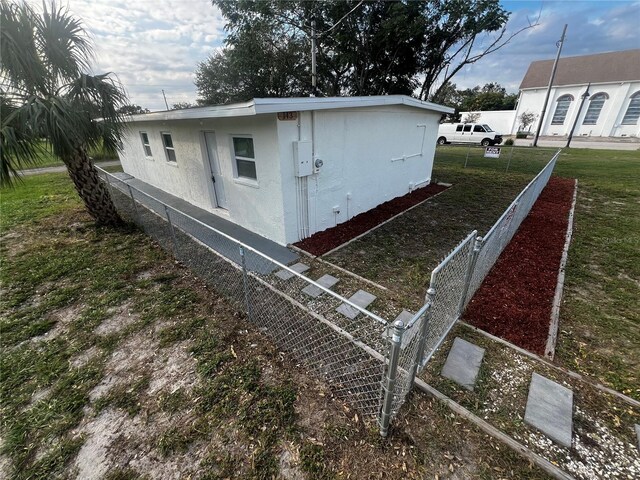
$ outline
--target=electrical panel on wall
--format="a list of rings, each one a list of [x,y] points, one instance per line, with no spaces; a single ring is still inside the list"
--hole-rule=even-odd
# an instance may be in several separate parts
[[[310,141],[295,141],[293,144],[295,168],[295,177],[303,177],[312,175],[314,169],[312,155],[312,145]]]

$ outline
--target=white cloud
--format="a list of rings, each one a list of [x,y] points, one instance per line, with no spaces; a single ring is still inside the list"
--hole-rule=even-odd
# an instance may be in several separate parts
[[[67,0],[68,9],[83,20],[95,43],[96,61],[94,70],[98,72],[111,71],[116,73],[127,89],[131,102],[152,109],[165,109],[161,90],[165,90],[169,104],[196,100],[196,90],[193,82],[196,65],[222,46],[224,38],[224,19],[218,9],[208,0]],[[555,43],[559,37],[564,23],[570,24],[562,56],[576,55],[640,47],[640,35],[637,24],[640,13],[640,1],[583,1],[559,2],[539,1],[515,2],[503,1],[506,9],[513,11],[508,27],[513,32],[541,14],[539,26],[518,36],[507,46],[477,63],[462,70],[453,80],[459,87],[469,87],[490,82],[497,82],[515,92],[531,61],[555,57]],[[27,0],[37,8],[41,8],[41,0]]]
[[[65,5],[71,13],[81,18],[95,45],[95,57],[94,72],[99,73],[109,71],[114,72],[126,88],[131,102],[153,110],[165,108],[162,93],[164,88],[169,105],[183,101],[195,101],[197,94],[193,83],[195,66],[221,45],[224,38],[224,20],[219,10],[208,0],[67,0]],[[41,0],[28,0],[37,9],[41,8]]]
[[[640,32],[637,27],[640,16],[640,2],[618,1],[595,2],[586,0],[565,2],[506,2],[506,8],[513,11],[508,25],[510,30],[514,31],[527,24],[527,19],[535,19],[541,11],[539,26],[524,32],[501,50],[462,70],[453,80],[458,86],[466,88],[491,82],[498,82],[513,92],[517,92],[520,83],[531,61],[554,58],[557,52],[556,43],[560,38],[564,23],[568,24],[567,34],[562,53],[563,57],[629,49],[640,48]]]

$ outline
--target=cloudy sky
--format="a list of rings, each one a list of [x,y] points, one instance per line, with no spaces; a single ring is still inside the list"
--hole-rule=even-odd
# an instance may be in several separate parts
[[[96,45],[95,72],[112,71],[116,73],[127,89],[131,102],[153,110],[164,109],[163,90],[166,94],[169,105],[183,101],[195,101],[197,93],[193,83],[193,74],[198,63],[205,60],[213,50],[222,46],[224,39],[224,19],[208,0],[67,0],[58,3],[67,6],[75,14],[82,18]],[[539,17],[539,26],[526,31],[512,40],[506,47],[459,73],[453,80],[460,87],[469,87],[494,81],[515,92],[530,62],[534,60],[553,58],[556,51],[555,42],[559,39],[564,24],[569,23],[563,56],[567,56],[635,48],[640,48],[640,0],[616,1],[612,0],[516,1],[503,0],[502,5],[512,13],[508,26],[509,31],[515,31]],[[37,6],[41,4],[40,0],[29,0]]]

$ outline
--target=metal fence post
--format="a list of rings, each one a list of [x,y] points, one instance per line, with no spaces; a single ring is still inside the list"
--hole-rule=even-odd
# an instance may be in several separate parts
[[[113,189],[110,180],[110,174],[105,171],[104,174],[104,178],[107,184],[108,189],[110,196],[113,202]]]
[[[404,323],[400,320],[396,320],[393,324],[390,338],[389,361],[383,383],[382,387],[384,394],[379,420],[380,428],[380,435],[385,438],[388,434],[389,425],[391,418],[391,412],[393,403],[394,393],[397,376],[398,364],[402,341],[402,337],[405,329]]]
[[[133,194],[131,185],[127,184],[135,213],[139,225],[142,226],[141,217],[137,207],[135,199]]]
[[[471,144],[469,144],[468,150],[467,152],[465,161],[463,169],[464,167],[466,169],[469,156],[471,149]]]
[[[249,290],[247,270],[246,265],[246,261],[244,247],[240,244],[239,249],[241,258],[241,262],[243,275],[243,284],[244,294],[248,317],[250,321],[252,318],[251,306],[249,296]]]
[[[435,290],[431,285],[427,291],[426,309],[423,314],[422,323],[419,328],[420,328],[418,340],[418,345],[415,357],[412,364],[409,378],[409,384],[408,391],[412,390],[415,380],[416,375],[418,375],[420,366],[421,366],[424,353],[424,349],[428,333],[429,322],[431,315],[431,309],[433,305],[433,301],[435,294]]]
[[[505,172],[508,172],[512,158],[515,146],[512,146],[509,157],[507,165]]]
[[[165,203],[164,207],[167,220],[170,227],[170,230],[174,246],[174,250],[177,255],[178,248],[178,244],[177,241],[173,224],[169,213],[169,209],[167,205]]]
[[[469,291],[471,280],[473,276],[479,253],[482,247],[483,239],[480,235],[475,240],[473,250],[468,263],[467,270],[465,276],[465,281],[461,297],[459,302],[458,309],[458,313],[457,318],[460,318],[464,310],[467,296]]]

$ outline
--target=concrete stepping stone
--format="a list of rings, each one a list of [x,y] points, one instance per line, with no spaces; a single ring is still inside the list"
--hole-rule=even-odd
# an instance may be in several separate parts
[[[275,273],[277,277],[283,280],[287,280],[295,276],[294,274],[287,270],[283,269]],[[310,267],[300,262],[299,262],[289,267],[293,270],[298,273],[302,273],[308,270]]]
[[[406,330],[402,338],[402,348],[405,348],[417,334],[419,329],[418,323],[410,329]],[[395,319],[393,323],[396,321],[401,320],[406,327],[411,319],[414,317],[414,314],[404,309]],[[387,341],[391,332],[393,328],[392,324],[388,324],[386,331],[382,333],[382,338]]]
[[[378,297],[363,290],[359,290],[354,294],[348,300],[362,308],[366,308]],[[342,314],[348,318],[353,320],[360,312],[360,311],[349,305],[344,303],[337,307],[336,311]]]
[[[461,338],[457,337],[454,341],[440,375],[454,381],[466,389],[472,391],[474,388],[480,367],[486,350],[477,346]]]
[[[338,283],[339,279],[332,276],[326,273],[315,282],[328,289],[329,289],[337,283]],[[316,298],[321,295],[324,291],[318,287],[314,285],[309,285],[302,289],[303,292],[312,297]]]
[[[525,422],[538,429],[553,441],[565,447],[571,447],[572,437],[572,426],[573,392],[567,388],[536,373],[533,373],[528,396],[525,414]]]

